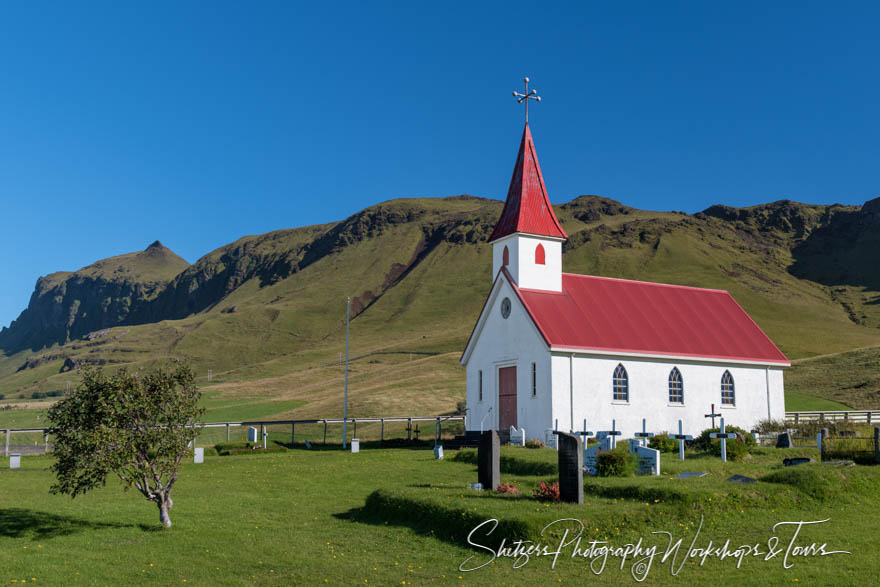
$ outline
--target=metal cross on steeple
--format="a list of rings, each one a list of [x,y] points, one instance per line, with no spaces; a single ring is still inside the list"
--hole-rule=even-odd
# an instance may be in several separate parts
[[[527,76],[523,79],[525,86],[525,92],[524,94],[514,91],[513,96],[517,98],[517,102],[521,103],[525,102],[525,122],[528,123],[528,110],[529,100],[534,100],[537,102],[541,102],[541,97],[537,96],[537,92],[535,89],[529,90],[528,85],[530,80]]]

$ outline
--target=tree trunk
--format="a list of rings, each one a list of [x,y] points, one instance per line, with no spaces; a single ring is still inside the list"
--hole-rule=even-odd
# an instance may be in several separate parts
[[[158,501],[158,505],[160,512],[160,522],[164,527],[169,528],[173,525],[172,524],[169,514],[169,510],[173,507],[173,503],[170,497],[163,497]]]

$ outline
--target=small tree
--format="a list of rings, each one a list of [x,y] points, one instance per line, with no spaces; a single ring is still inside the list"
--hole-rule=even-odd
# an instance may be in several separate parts
[[[198,436],[200,418],[204,410],[198,406],[200,394],[194,383],[194,373],[186,366],[178,363],[171,366],[134,372],[122,368],[115,375],[107,375],[102,368],[86,367],[82,372],[82,381],[73,392],[50,408],[49,415],[55,440],[55,462],[51,468],[58,478],[50,492],[68,494],[73,497],[105,484],[108,474],[117,474],[127,489],[134,487],[159,508],[161,522],[166,528],[171,526],[169,511],[172,507],[171,491],[177,479],[179,466],[191,442]]]

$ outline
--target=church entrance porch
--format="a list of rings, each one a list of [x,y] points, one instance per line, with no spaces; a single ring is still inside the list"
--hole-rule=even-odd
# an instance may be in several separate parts
[[[503,431],[508,431],[511,427],[517,427],[517,387],[516,366],[499,368],[498,372],[499,390],[499,429]]]

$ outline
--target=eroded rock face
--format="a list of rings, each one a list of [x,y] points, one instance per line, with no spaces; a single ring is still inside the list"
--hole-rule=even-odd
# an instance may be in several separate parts
[[[863,224],[874,225],[880,225],[880,197],[878,197],[865,203],[861,209],[861,216]]]

